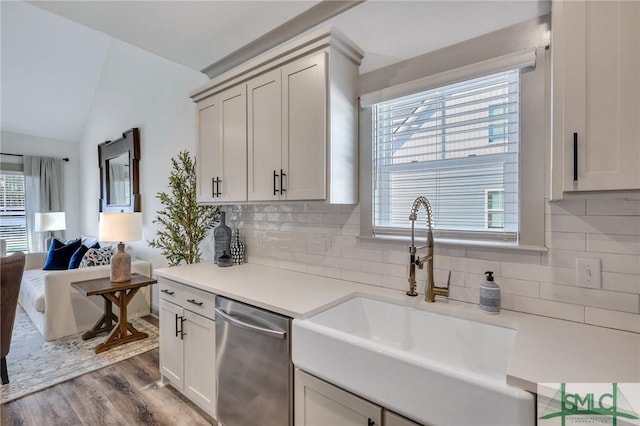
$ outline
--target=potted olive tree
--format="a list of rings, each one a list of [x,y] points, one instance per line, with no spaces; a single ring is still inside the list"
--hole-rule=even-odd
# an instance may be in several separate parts
[[[190,264],[200,262],[201,256],[200,244],[205,238],[209,229],[217,222],[219,215],[218,207],[198,204],[196,200],[196,161],[190,157],[189,151],[181,151],[176,158],[171,158],[172,170],[169,177],[169,193],[159,192],[156,196],[165,208],[157,212],[157,217],[152,222],[161,225],[161,229],[157,231],[157,238],[147,242],[152,247],[162,249],[162,254],[167,260],[170,266],[176,266],[182,263]]]

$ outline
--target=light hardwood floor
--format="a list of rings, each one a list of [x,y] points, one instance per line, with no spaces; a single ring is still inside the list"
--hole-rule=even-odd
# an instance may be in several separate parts
[[[170,386],[159,383],[159,350],[156,349],[120,362],[0,406],[0,422],[1,426],[18,425],[36,426],[41,425],[185,425],[217,425],[214,420]]]

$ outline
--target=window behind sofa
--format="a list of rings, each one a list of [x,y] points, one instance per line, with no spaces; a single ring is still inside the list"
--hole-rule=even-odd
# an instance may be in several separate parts
[[[23,173],[19,172],[14,172],[2,171],[0,174],[0,239],[6,240],[6,252],[27,251],[26,221],[25,208],[25,182]]]

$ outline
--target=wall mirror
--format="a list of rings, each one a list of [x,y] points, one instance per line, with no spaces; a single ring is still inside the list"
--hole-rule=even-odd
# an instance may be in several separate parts
[[[125,131],[119,139],[102,143],[98,145],[101,184],[100,191],[100,212],[114,211],[137,212],[141,211],[139,188],[139,168],[140,148],[138,127]]]

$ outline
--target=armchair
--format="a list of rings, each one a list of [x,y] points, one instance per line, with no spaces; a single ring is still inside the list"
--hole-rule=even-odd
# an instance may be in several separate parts
[[[25,264],[25,253],[18,252],[10,256],[0,258],[0,303],[1,335],[0,344],[1,366],[1,378],[2,384],[7,384],[9,381],[6,360],[6,355],[9,353],[20,288]]]

